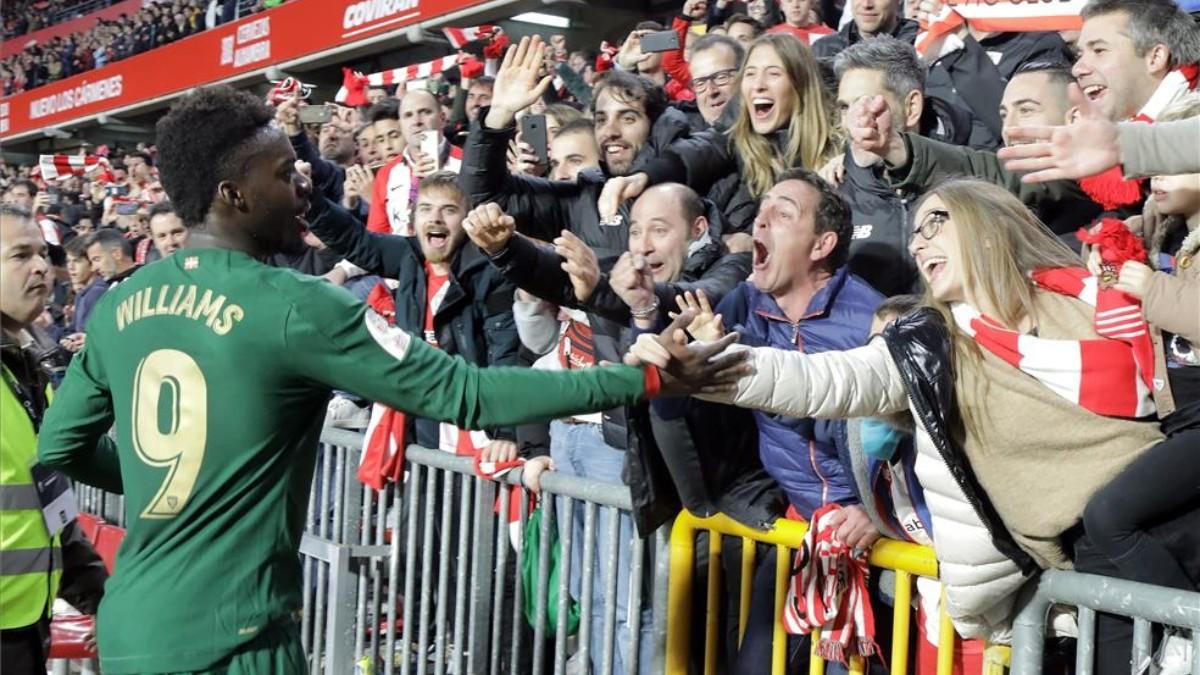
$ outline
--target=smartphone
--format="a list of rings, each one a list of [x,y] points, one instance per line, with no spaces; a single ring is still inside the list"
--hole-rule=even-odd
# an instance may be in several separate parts
[[[140,205],[136,202],[123,202],[116,205],[116,215],[126,216],[133,215],[138,212]]]
[[[332,109],[328,105],[308,106],[299,109],[299,122],[306,125],[313,124],[325,124],[331,121],[333,114]]]
[[[437,163],[440,158],[440,149],[436,132],[432,130],[423,130],[418,133],[418,146],[422,154],[433,158]]]
[[[535,152],[540,165],[549,166],[548,151],[548,140],[546,127],[545,114],[526,114],[521,119],[521,141],[531,146]]]
[[[61,204],[62,196],[61,191],[58,187],[50,186],[46,188],[47,196],[47,205],[53,206]]]
[[[670,30],[655,32],[642,35],[640,43],[642,51],[646,53],[666,52],[680,49],[680,45],[677,32]]]
[[[107,196],[128,196],[130,189],[129,185],[109,185],[106,189]]]

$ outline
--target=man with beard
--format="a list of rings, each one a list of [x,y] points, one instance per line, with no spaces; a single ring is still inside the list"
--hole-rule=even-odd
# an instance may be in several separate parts
[[[299,545],[325,404],[335,387],[413,414],[475,429],[556,417],[637,402],[652,394],[681,395],[709,385],[724,386],[745,369],[730,362],[708,364],[714,350],[678,348],[693,364],[659,380],[658,370],[604,366],[577,373],[552,373],[506,368],[480,369],[429,346],[325,282],[264,265],[260,260],[297,242],[305,216],[316,225],[327,219],[353,222],[352,217],[318,193],[297,170],[295,154],[285,134],[270,124],[275,114],[254,95],[217,85],[184,97],[157,125],[163,182],[182,220],[193,229],[191,247],[104,294],[89,324],[89,344],[77,356],[41,428],[40,461],[88,484],[123,494],[130,515],[117,573],[111,580],[97,623],[102,666],[106,673],[162,672],[297,673],[307,669],[296,618],[302,605]],[[98,453],[97,444],[119,419],[115,453]]]
[[[462,222],[467,214],[466,198],[457,185],[455,173],[442,171],[422,179],[417,195],[414,221],[415,237],[373,233],[354,223],[324,219],[312,222],[312,232],[329,248],[369,274],[400,282],[392,295],[395,306],[396,325],[413,334],[422,336],[428,344],[480,366],[518,365],[519,339],[512,313],[513,287],[474,244],[467,241]],[[415,443],[438,448],[440,430],[437,421],[417,420]],[[489,430],[492,451],[515,454],[512,428]]]

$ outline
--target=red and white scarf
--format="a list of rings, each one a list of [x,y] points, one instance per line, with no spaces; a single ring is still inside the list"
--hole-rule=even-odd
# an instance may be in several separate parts
[[[1036,379],[1058,395],[1096,414],[1124,418],[1142,418],[1156,413],[1152,390],[1154,367],[1154,347],[1138,300],[1113,288],[1099,288],[1098,279],[1082,268],[1040,269],[1032,275],[1037,288],[1077,298],[1095,307],[1095,329],[1102,339],[1066,340],[1041,338],[1008,329],[965,303],[954,304],[952,311],[957,326],[973,338],[979,346]]]
[[[809,529],[795,558],[794,573],[788,588],[782,620],[787,633],[805,635],[817,629],[823,630],[816,652],[824,659],[846,663],[850,656],[874,656],[878,650],[874,637],[874,621],[867,588],[869,569],[866,551],[854,551],[835,537],[835,529],[829,519],[843,507],[833,502],[822,507],[813,514]]]
[[[462,57],[456,54],[426,62],[365,75],[347,68],[343,68],[343,85],[335,95],[335,102],[349,106],[367,105],[366,92],[367,87],[381,87],[389,85],[400,85],[410,81],[432,77],[458,65]]]
[[[477,26],[462,28],[457,28],[447,27],[442,30],[444,35],[450,43],[451,47],[457,50],[471,42],[490,38],[497,29],[498,26],[487,24]]]
[[[1142,187],[1144,178],[1125,179],[1121,166],[1117,166],[1099,174],[1078,180],[1081,188],[1090,198],[1108,211],[1142,202]],[[1190,91],[1196,90],[1200,75],[1200,68],[1195,63],[1175,68],[1166,75],[1138,114],[1133,117],[1133,121],[1152,123],[1158,119],[1166,108]]]
[[[111,183],[113,179],[109,162],[106,158],[89,155],[57,155],[40,155],[38,166],[42,180],[48,182],[58,180],[64,180],[70,177],[83,177],[90,176],[99,182]]]
[[[918,52],[925,56],[945,36],[955,31],[964,24],[978,31],[993,32],[1014,32],[1078,30],[1082,24],[1081,12],[1088,0],[1065,0],[1049,3],[997,2],[979,2],[975,0],[950,0],[941,6],[940,12],[921,25],[922,31],[916,39],[915,46]]]

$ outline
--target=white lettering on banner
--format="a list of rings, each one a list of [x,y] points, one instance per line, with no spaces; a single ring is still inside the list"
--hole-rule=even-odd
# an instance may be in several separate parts
[[[231,35],[222,38],[221,43],[221,51],[220,64],[224,65],[232,64],[234,56],[235,36]]]
[[[123,92],[123,75],[116,75],[112,77],[94,82],[85,81],[80,85],[72,89],[68,89],[59,93],[34,100],[30,103],[29,118],[35,119],[70,110],[74,108],[121,96]]]
[[[363,0],[349,5],[344,13],[343,28],[347,30],[384,19],[417,8],[420,0]]]
[[[235,68],[265,60],[270,57],[270,40],[258,42],[246,47],[238,48],[235,52],[233,64]]]
[[[248,23],[237,28],[237,44],[242,45],[263,38],[268,37],[270,33],[270,18],[266,17]]]
[[[3,103],[0,103],[0,134],[7,134],[9,127],[9,115],[10,105],[7,101]]]

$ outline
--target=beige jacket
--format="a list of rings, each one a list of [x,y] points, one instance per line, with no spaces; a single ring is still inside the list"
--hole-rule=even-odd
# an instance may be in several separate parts
[[[1130,218],[1127,222],[1131,229],[1142,236],[1153,267],[1158,268],[1159,252],[1176,255],[1176,269],[1174,274],[1158,271],[1153,275],[1149,289],[1143,301],[1143,314],[1151,325],[1155,349],[1154,396],[1160,419],[1169,415],[1177,408],[1167,377],[1163,331],[1175,334],[1196,345],[1200,345],[1200,252],[1195,244],[1182,251],[1163,251],[1163,243],[1172,232],[1186,225],[1182,218],[1175,216],[1163,216],[1157,213],[1153,200],[1148,200],[1142,216]],[[1200,236],[1191,238],[1200,245]]]

